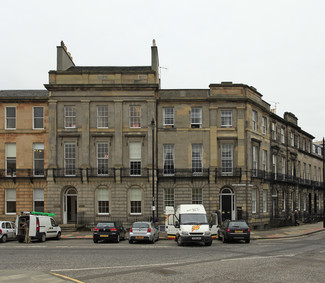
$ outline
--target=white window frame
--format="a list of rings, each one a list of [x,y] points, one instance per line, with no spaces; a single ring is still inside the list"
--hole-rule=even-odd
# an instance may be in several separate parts
[[[64,145],[64,175],[67,176],[76,176],[76,158],[77,152],[76,143],[74,142],[65,142]],[[70,153],[75,155],[73,156],[67,157],[67,154],[71,154],[67,151],[71,149],[68,148],[74,149],[74,153],[72,152]],[[74,165],[73,168],[67,168],[67,165]],[[71,161],[71,164],[67,164],[67,162],[70,163]],[[71,170],[71,174],[69,173],[70,169]],[[67,171],[68,169],[69,171]]]
[[[16,176],[17,164],[17,150],[16,143],[6,143],[5,146],[5,156],[6,160],[5,162],[6,176],[9,177],[14,177]],[[15,162],[15,168],[9,175],[8,168],[8,160],[14,160]],[[15,147],[14,152],[15,150],[15,156],[8,156],[9,152],[8,147],[11,145]]]
[[[257,213],[257,189],[253,188],[252,189],[252,212],[253,214]]]
[[[233,174],[233,144],[232,144],[225,143],[221,145],[221,174],[224,176],[232,176]]]
[[[64,128],[76,128],[76,107],[72,105],[65,105],[64,108]]]
[[[173,208],[175,205],[175,192],[174,188],[164,188],[164,207],[168,206],[172,206]]]
[[[130,128],[141,128],[141,106],[137,105],[130,105],[129,108],[129,124]]]
[[[110,213],[110,202],[109,200],[110,192],[108,188],[98,188],[97,191],[97,214],[100,215],[109,215]],[[107,208],[107,212],[100,211],[101,208]],[[106,202],[106,205],[100,204],[100,202]]]
[[[290,133],[291,137],[291,146],[294,147],[295,143],[294,137],[294,135],[295,137],[294,132],[292,132]]]
[[[263,213],[266,213],[267,211],[267,190],[263,190]]]
[[[201,144],[192,144],[192,174],[195,175],[201,175],[203,172],[203,145]]]
[[[191,110],[191,128],[201,128],[202,126],[202,108],[200,107],[192,107]]]
[[[286,209],[286,194],[283,190],[282,195],[282,201],[283,211],[287,210]]]
[[[40,129],[44,129],[44,107],[42,106],[33,106],[33,129],[37,129],[36,130]],[[42,110],[42,116],[40,117],[35,117],[35,111],[37,108],[41,108]],[[36,121],[39,121],[37,120],[41,120],[42,124],[42,127],[36,127]]]
[[[129,152],[130,176],[141,176],[142,170],[141,171],[142,167],[142,143],[140,142],[130,142],[129,145]],[[132,149],[134,149],[134,147],[138,147],[140,151],[140,156],[139,154],[137,155],[133,153],[132,154]]]
[[[44,189],[37,188],[33,190],[33,210],[36,211],[40,212],[44,212]],[[35,202],[43,202],[43,211],[38,210],[35,204]],[[40,193],[37,193],[38,192]]]
[[[44,177],[45,170],[44,163],[44,153],[45,155],[44,147],[44,143],[34,143],[33,146],[33,176],[38,177]],[[35,156],[36,151],[43,151],[43,158],[39,158]],[[40,168],[36,168],[36,162],[43,162],[43,168],[39,169]],[[40,171],[38,174],[38,170]],[[41,174],[42,173],[44,174]]]
[[[12,130],[16,130],[17,124],[17,111],[16,106],[6,106],[5,109],[5,116],[6,114],[5,121],[5,129]],[[15,110],[15,116],[13,117],[8,117],[8,116],[7,110],[10,108],[14,108]],[[15,126],[13,127],[8,127],[8,125],[7,127],[9,119],[10,120],[14,120],[14,122]]]
[[[258,129],[258,112],[256,110],[252,110],[252,129],[255,131],[259,130]]]
[[[174,126],[174,108],[172,107],[164,107],[163,110],[163,125],[166,126]]]
[[[301,208],[301,192],[298,192],[298,209],[300,212]]]
[[[263,116],[262,119],[262,132],[265,137],[267,133],[267,118]]]
[[[280,129],[281,141],[282,144],[285,144],[285,129],[281,127]]]
[[[17,209],[16,193],[16,189],[5,189],[5,214],[8,215],[16,215]],[[8,212],[8,202],[15,202],[15,207],[16,205],[15,212]],[[15,197],[14,195],[14,197],[10,196],[8,196],[9,194],[9,190],[13,195],[13,190],[14,192]]]
[[[100,176],[108,176],[109,162],[109,146],[108,142],[97,142],[96,146],[97,168],[97,175]],[[99,164],[101,163],[104,165],[103,167]]]
[[[272,157],[272,163],[273,171],[275,179],[277,179],[277,172],[278,174],[277,169],[278,171],[277,164],[277,155],[273,154]]]
[[[268,169],[268,164],[267,160],[268,162],[267,155],[267,150],[263,150],[262,159],[263,165],[263,169],[266,173]]]
[[[163,172],[164,176],[173,176],[175,173],[175,155],[174,144],[164,144],[163,147]]]
[[[130,215],[141,215],[142,213],[142,190],[139,188],[132,188],[129,193],[130,197]],[[135,206],[131,203],[133,202],[140,202],[140,204],[138,204]],[[135,207],[136,208],[136,212],[132,212],[132,211]],[[139,195],[136,195],[135,191],[137,191],[137,194]]]
[[[258,148],[257,146],[253,146],[252,149],[252,162],[253,176],[256,177],[258,173],[259,164],[258,163]]]
[[[233,123],[232,110],[221,110],[221,127],[226,128],[231,128]]]
[[[108,106],[106,105],[97,105],[96,109],[97,115],[97,128],[107,128],[109,127],[108,120]]]

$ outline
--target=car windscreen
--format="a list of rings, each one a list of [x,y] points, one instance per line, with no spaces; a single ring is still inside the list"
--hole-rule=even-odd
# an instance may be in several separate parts
[[[247,224],[244,222],[230,222],[229,224],[229,228],[236,227],[244,228],[248,228]]]
[[[115,226],[115,224],[113,223],[98,223],[97,226],[97,228],[114,228]]]
[[[189,224],[208,224],[207,218],[206,214],[181,214],[180,217],[180,224],[184,225]]]
[[[135,228],[149,228],[149,224],[147,223],[134,223],[132,227]]]

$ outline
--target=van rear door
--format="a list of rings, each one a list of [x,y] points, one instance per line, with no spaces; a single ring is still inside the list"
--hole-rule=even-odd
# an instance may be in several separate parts
[[[35,237],[36,235],[37,217],[33,216],[35,215],[30,215],[28,216],[29,218],[29,236],[31,237]]]

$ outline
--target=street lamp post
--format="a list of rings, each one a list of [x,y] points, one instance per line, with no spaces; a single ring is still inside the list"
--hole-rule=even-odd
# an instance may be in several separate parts
[[[154,224],[155,220],[154,216],[155,214],[155,188],[154,183],[155,181],[154,172],[155,174],[154,169],[154,136],[155,122],[153,118],[151,122],[152,132],[152,221]]]

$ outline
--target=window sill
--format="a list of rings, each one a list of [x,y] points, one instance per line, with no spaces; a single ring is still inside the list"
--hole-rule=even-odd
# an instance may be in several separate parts
[[[142,213],[130,213],[130,216],[137,216],[142,215]]]

